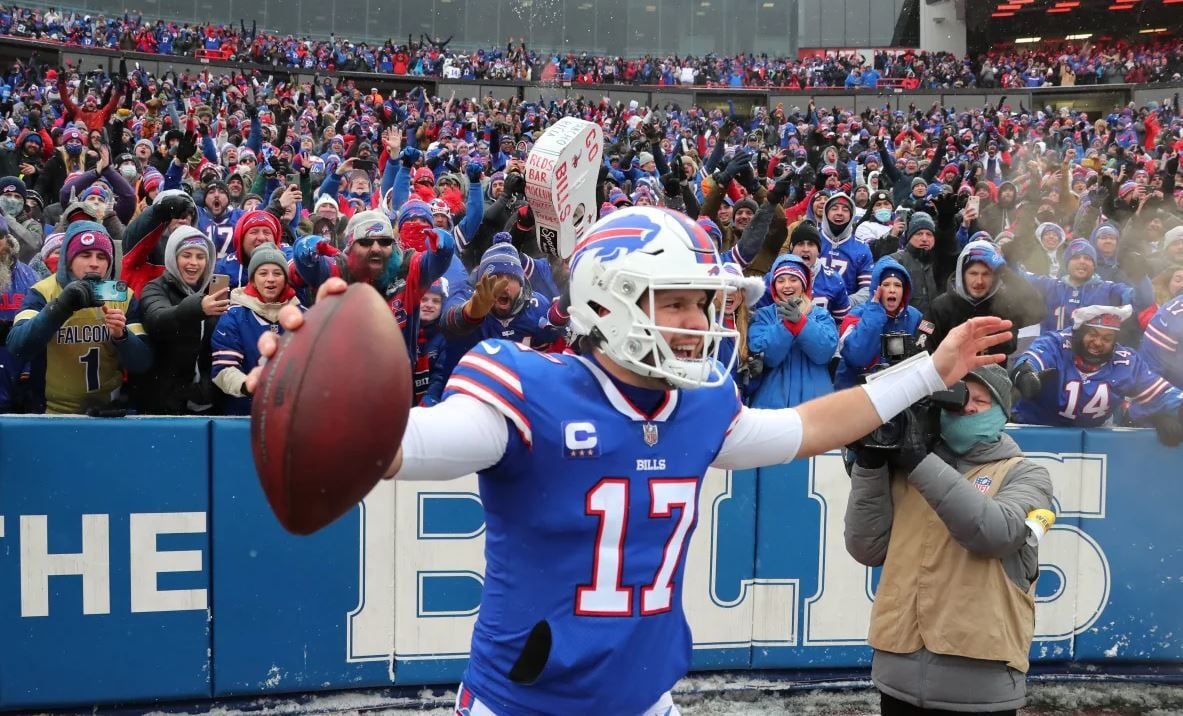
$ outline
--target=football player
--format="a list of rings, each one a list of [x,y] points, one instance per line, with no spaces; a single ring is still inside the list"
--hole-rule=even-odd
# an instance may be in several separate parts
[[[737,289],[706,232],[687,216],[660,208],[638,207],[614,212],[595,224],[570,258],[569,312],[573,351],[546,355],[514,342],[485,339],[460,360],[437,406],[413,409],[401,449],[386,475],[401,480],[453,479],[477,472],[487,521],[485,589],[456,710],[472,714],[561,713],[678,714],[668,692],[690,667],[692,638],[681,606],[685,550],[696,522],[699,486],[707,468],[747,469],[819,454],[860,438],[919,399],[956,382],[975,367],[1000,360],[980,352],[1010,337],[1008,321],[981,317],[956,328],[932,357],[925,354],[886,372],[881,380],[790,408],[765,411],[743,407],[728,368],[716,360],[721,340],[736,335],[721,325],[713,296]],[[281,319],[288,330],[297,330],[303,320],[289,311]],[[262,355],[274,355],[275,340],[260,339]],[[325,286],[325,294],[344,291],[343,281]]]

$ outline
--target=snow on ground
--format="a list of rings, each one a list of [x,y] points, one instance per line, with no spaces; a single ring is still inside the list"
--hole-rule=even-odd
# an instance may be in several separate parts
[[[712,674],[685,678],[675,690],[675,700],[684,716],[871,716],[878,713],[878,695],[867,681],[807,683],[755,678],[734,674]],[[1032,680],[1029,689],[1029,705],[1019,713],[1031,716],[1183,716],[1183,686],[1151,684],[1122,680],[1076,679],[1069,681]],[[271,698],[193,709],[163,709],[147,712],[155,716],[274,716],[368,716],[374,714],[436,716],[453,716],[454,691],[423,689],[416,694],[397,697],[381,692],[341,692],[290,698]]]

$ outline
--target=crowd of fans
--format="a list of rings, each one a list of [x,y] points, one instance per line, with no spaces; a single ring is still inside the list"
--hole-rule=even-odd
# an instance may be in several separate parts
[[[960,57],[947,53],[878,50],[870,60],[851,52],[824,53],[803,58],[747,54],[736,55],[611,57],[572,53],[545,55],[527,49],[524,40],[471,52],[453,47],[452,38],[408,37],[405,45],[390,39],[380,43],[354,42],[339,38],[313,39],[263,32],[243,24],[197,24],[147,20],[141,15],[114,17],[35,7],[0,6],[0,35],[51,41],[77,46],[181,56],[203,55],[242,62],[320,72],[348,71],[472,80],[537,80],[545,76],[579,84],[694,85],[797,89],[841,87],[871,89],[887,86],[914,88],[1003,88],[1168,82],[1183,79],[1183,37],[1160,35],[1139,36],[1137,40],[1105,38],[1092,42],[1052,42],[992,51],[981,57]]]
[[[972,315],[999,315],[1029,329],[1005,347],[1018,390],[1015,418],[1050,425],[1152,424],[1167,445],[1183,443],[1183,187],[1178,176],[1183,125],[1176,95],[1093,119],[1072,111],[993,105],[955,110],[938,105],[907,110],[773,107],[745,117],[671,104],[661,107],[573,99],[549,102],[364,93],[349,82],[284,85],[258,75],[155,77],[123,65],[114,76],[17,63],[3,76],[9,91],[0,106],[0,411],[78,414],[246,414],[251,402],[243,377],[257,361],[256,341],[262,332],[282,332],[275,316],[283,305],[309,306],[329,276],[370,283],[385,297],[409,347],[418,404],[433,405],[460,356],[484,337],[509,338],[546,352],[565,349],[564,263],[541,252],[526,192],[525,160],[534,141],[557,119],[570,115],[601,124],[607,139],[596,194],[601,216],[631,205],[660,205],[688,213],[718,246],[740,289],[718,299],[726,321],[740,336],[724,348],[746,402],[763,408],[793,405],[848,385],[913,350],[933,350],[951,328]]]

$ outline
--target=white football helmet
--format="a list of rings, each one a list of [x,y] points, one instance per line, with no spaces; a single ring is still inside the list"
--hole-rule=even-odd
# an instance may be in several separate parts
[[[713,387],[726,382],[732,365],[719,366],[718,355],[722,338],[738,339],[738,332],[724,328],[718,320],[714,300],[707,301],[707,330],[660,327],[638,306],[642,296],[649,295],[649,306],[654,305],[654,292],[673,289],[700,289],[711,292],[735,290],[734,277],[726,272],[711,238],[692,220],[678,212],[655,207],[632,207],[610,214],[593,225],[570,257],[570,331],[576,336],[589,336],[609,358],[639,375],[663,379],[675,388]],[[661,332],[695,336],[703,340],[698,356],[678,357]]]

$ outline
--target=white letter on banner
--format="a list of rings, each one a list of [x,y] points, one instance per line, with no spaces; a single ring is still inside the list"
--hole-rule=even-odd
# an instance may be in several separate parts
[[[1080,528],[1066,522],[1058,522],[1044,537],[1040,544],[1039,556],[1041,570],[1055,573],[1060,578],[1060,587],[1056,593],[1037,598],[1035,638],[1039,640],[1059,640],[1083,633],[1097,621],[1108,601],[1110,589],[1110,571],[1106,556],[1100,545]],[[1104,519],[1106,515],[1107,454],[1027,452],[1025,456],[1048,470],[1054,487],[1054,508],[1058,518]]]
[[[24,515],[20,517],[20,529],[21,617],[49,616],[49,578],[53,576],[81,575],[83,614],[110,614],[109,516],[105,514],[82,515],[82,551],[78,553],[49,554],[48,549],[47,515]]]
[[[428,534],[423,531],[420,492],[431,492],[435,499],[447,499],[446,493],[453,493],[454,499],[478,501],[479,486],[476,474],[448,482],[395,482],[397,517],[395,521],[394,558],[395,588],[394,607],[395,623],[394,654],[397,659],[437,659],[462,657],[468,654],[476,618],[475,610],[460,612],[423,609],[421,587],[424,578],[471,577],[480,581],[484,571],[483,551],[485,535],[483,521],[477,532]]]
[[[395,512],[395,480],[381,480],[360,504],[359,575],[359,604],[347,617],[347,662],[387,661],[393,649],[395,628],[394,578]]]
[[[206,512],[181,512],[177,513],[131,513],[129,524],[130,548],[130,607],[132,613],[201,610],[207,609],[207,590],[203,588],[182,590],[158,590],[157,574],[173,572],[201,572],[203,557],[202,550],[157,551],[157,538],[158,534],[202,534],[206,532]]]
[[[831,452],[813,458],[810,462],[808,495],[820,504],[820,515],[818,593],[806,600],[804,620],[805,630],[803,641],[805,645],[863,645],[869,629],[872,602],[871,583],[871,570],[851,558],[845,549],[844,520],[850,493],[850,482],[840,452]]]
[[[796,644],[797,579],[742,579],[738,598],[728,601],[719,598],[716,591],[716,566],[720,556],[716,547],[719,524],[719,508],[731,495],[732,472],[712,468],[708,470],[701,484],[699,503],[699,522],[690,542],[685,563],[683,594],[683,606],[694,636],[694,649],[705,649],[740,647],[755,644],[767,646],[791,646]]]

